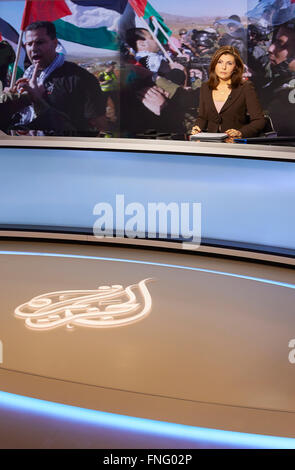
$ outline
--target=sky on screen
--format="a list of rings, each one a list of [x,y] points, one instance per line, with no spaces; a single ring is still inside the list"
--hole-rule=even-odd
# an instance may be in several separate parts
[[[227,0],[226,3],[219,0],[199,1],[201,0],[186,0],[182,1],[178,0],[151,0],[151,3],[157,11],[164,12],[191,17],[198,16],[209,16],[213,10],[214,12],[214,16],[219,16],[226,17],[232,14],[244,15],[247,9],[247,0]],[[11,24],[15,29],[19,30],[25,2],[24,0],[0,0],[0,16]]]

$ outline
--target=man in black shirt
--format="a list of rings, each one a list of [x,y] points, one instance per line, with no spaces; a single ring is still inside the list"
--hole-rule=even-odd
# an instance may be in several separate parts
[[[27,91],[32,101],[32,106],[26,108],[14,116],[12,128],[22,133],[30,133],[36,135],[57,135],[96,136],[105,126],[105,98],[95,77],[84,69],[73,63],[65,61],[63,55],[56,53],[57,41],[55,27],[51,22],[43,21],[30,24],[26,29],[25,45],[28,57],[32,64],[25,72],[24,77],[16,82],[16,89],[21,92]]]

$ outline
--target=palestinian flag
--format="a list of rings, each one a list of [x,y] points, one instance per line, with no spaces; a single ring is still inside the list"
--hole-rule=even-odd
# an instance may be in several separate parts
[[[152,21],[152,17],[156,19],[168,36],[172,36],[172,32],[169,27],[165,24],[163,19],[161,16],[152,6],[147,0],[128,0],[130,5],[131,5],[138,17],[140,17],[148,21],[150,29],[156,34],[159,41],[163,44],[167,44],[167,39],[160,29],[157,31]]]
[[[46,20],[54,22],[56,28],[58,40],[66,51],[68,55],[86,58],[104,55],[111,56],[118,53],[119,46],[118,37],[118,24],[121,12],[124,10],[128,0],[27,0],[23,17],[22,30],[29,24],[35,21]]]
[[[15,29],[7,22],[4,19],[0,18],[0,40],[4,40],[17,44],[18,42],[19,35]]]
[[[25,7],[23,14],[21,28],[22,32],[30,23],[37,21],[54,21],[64,16],[71,14],[70,10],[67,6],[64,0],[26,0]]]

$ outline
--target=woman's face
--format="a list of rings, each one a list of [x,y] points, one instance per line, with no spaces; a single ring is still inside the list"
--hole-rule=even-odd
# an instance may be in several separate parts
[[[231,77],[236,65],[235,59],[233,55],[229,54],[224,54],[222,55],[221,55],[215,67],[215,72],[217,76],[220,80],[226,81],[230,80]]]

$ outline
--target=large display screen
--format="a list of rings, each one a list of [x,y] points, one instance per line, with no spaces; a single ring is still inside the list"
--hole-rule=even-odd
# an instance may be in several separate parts
[[[138,138],[148,135],[169,135],[171,139],[183,140],[195,125],[201,101],[200,94],[201,87],[209,78],[212,57],[220,47],[234,47],[240,55],[233,60],[243,62],[239,83],[248,80],[253,82],[262,110],[270,115],[275,130],[279,136],[295,136],[294,114],[295,98],[295,5],[293,0],[229,0],[225,3],[215,0],[205,2],[170,0],[115,0],[101,1],[57,0],[1,0],[0,8],[1,83],[12,88],[11,103],[0,101],[0,106],[5,109],[0,119],[0,128],[7,133],[55,136],[98,136]],[[239,110],[241,120],[221,131],[233,129],[242,131],[243,138],[258,135],[264,125],[256,127],[257,114],[252,91],[244,104],[246,111]],[[28,92],[26,99],[15,99],[14,83],[17,83],[17,92]],[[247,129],[246,116],[250,116],[252,125],[256,128],[254,133]],[[51,23],[37,28],[31,25],[41,20]],[[45,41],[47,48],[32,49],[41,41]],[[226,121],[223,110],[219,111],[221,120]],[[227,106],[236,101],[232,94]]]
[[[87,233],[101,237],[105,236],[154,239],[223,246],[294,255],[295,245],[295,220],[294,216],[295,198],[295,164],[290,161],[282,161],[216,156],[183,155],[168,153],[97,150],[6,148],[1,147],[0,152],[1,167],[0,204],[0,223],[2,228],[35,229]]]

